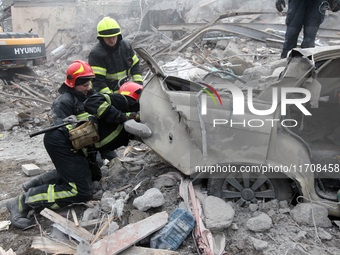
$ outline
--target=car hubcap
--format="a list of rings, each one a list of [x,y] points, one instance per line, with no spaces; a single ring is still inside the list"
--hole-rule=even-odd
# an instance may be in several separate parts
[[[265,175],[261,174],[253,174],[247,173],[237,174],[231,173],[224,181],[222,191],[222,198],[226,200],[232,200],[236,203],[241,206],[244,204],[248,205],[251,203],[256,203],[260,200],[267,199],[275,199],[275,191],[273,185],[269,179]]]

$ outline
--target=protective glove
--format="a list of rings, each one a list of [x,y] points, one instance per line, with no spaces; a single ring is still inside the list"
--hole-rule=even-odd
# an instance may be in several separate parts
[[[75,126],[77,125],[79,121],[77,119],[75,115],[71,115],[62,120],[64,122],[69,122],[73,127],[77,127]]]
[[[283,0],[276,0],[276,9],[280,12],[281,12],[284,10],[282,9],[286,7],[285,1]]]
[[[330,8],[332,12],[338,12],[340,8],[340,0],[327,0],[327,1],[329,4]]]
[[[127,113],[121,113],[121,114],[117,122],[120,124],[122,124],[126,121],[130,119],[134,119],[136,122],[140,122],[140,120],[139,111],[138,113],[134,112],[129,112]]]
[[[133,119],[137,122],[140,122],[140,117],[139,112],[135,113],[137,112],[128,112],[127,114],[126,112],[127,119]]]

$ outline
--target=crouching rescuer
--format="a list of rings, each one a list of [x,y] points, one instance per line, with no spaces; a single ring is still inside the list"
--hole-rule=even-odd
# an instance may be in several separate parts
[[[113,94],[108,97],[102,94],[98,95],[91,87],[91,79],[95,77],[90,65],[82,61],[75,61],[68,68],[66,74],[66,80],[58,90],[61,95],[56,98],[51,109],[55,129],[49,129],[44,136],[44,145],[54,165],[55,169],[34,178],[23,185],[24,193],[9,201],[6,206],[10,214],[11,223],[16,227],[22,229],[29,227],[33,224],[27,217],[30,210],[40,211],[45,208],[54,210],[75,203],[87,202],[91,199],[93,192],[93,181],[101,180],[101,172],[93,156],[99,151],[109,149],[113,150],[123,145],[127,145],[129,141],[133,136],[124,130],[123,123],[127,120],[133,118],[138,121],[138,115],[139,107],[138,98],[142,89],[141,85],[133,83],[122,88],[121,93]]]

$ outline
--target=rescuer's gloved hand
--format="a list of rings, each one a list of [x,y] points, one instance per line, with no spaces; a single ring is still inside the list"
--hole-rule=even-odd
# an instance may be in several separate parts
[[[139,112],[135,113],[137,112],[128,112],[127,114],[126,112],[127,119],[133,119],[137,122],[140,122],[140,117]]]
[[[63,118],[63,122],[67,122],[71,124],[73,127],[73,128],[77,126],[75,125],[77,125],[79,121],[77,119],[75,115],[71,115],[69,116],[64,119]]]
[[[340,8],[340,0],[327,0],[327,1],[329,4],[330,8],[332,12],[338,12]]]
[[[276,9],[280,12],[281,12],[284,10],[282,9],[286,7],[285,1],[283,0],[276,0]]]
[[[130,112],[126,113],[121,113],[121,114],[117,122],[120,124],[122,124],[126,121],[130,119],[134,119],[136,122],[140,122],[140,118],[139,113],[133,112]]]

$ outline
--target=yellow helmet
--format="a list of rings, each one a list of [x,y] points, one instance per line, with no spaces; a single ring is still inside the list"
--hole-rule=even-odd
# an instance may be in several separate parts
[[[116,36],[120,34],[121,34],[121,30],[119,24],[113,19],[109,17],[105,17],[98,23],[97,28],[98,37],[109,37]]]

